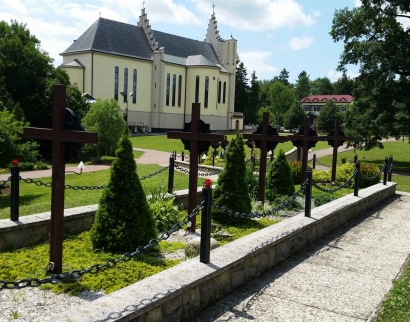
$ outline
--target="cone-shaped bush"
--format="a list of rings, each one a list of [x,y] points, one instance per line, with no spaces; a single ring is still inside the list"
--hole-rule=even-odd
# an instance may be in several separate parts
[[[225,207],[231,210],[242,213],[250,213],[251,209],[251,200],[248,189],[248,185],[246,179],[246,169],[244,145],[242,136],[240,135],[236,138],[232,139],[229,143],[225,157],[225,162],[223,170],[218,177],[217,185],[213,193],[213,201],[217,204]],[[216,210],[212,212],[214,219],[228,223],[242,222],[245,219],[236,218]]]
[[[294,194],[295,190],[292,175],[291,168],[287,160],[284,151],[280,150],[279,154],[270,165],[269,168],[266,180],[266,187],[265,198],[271,202],[272,202],[280,195],[285,195],[290,196]]]
[[[91,239],[94,248],[98,248],[113,251],[123,252],[132,251],[137,247],[142,245],[146,245],[149,241],[157,236],[154,220],[147,201],[146,196],[136,171],[136,165],[132,150],[132,146],[127,132],[124,132],[119,141],[116,153],[117,158],[112,164],[109,182],[101,197],[98,210],[96,214],[94,223],[91,229]]]

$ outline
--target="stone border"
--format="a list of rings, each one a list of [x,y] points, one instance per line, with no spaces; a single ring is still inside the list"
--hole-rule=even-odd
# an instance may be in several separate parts
[[[306,217],[302,213],[225,245],[216,249],[211,252],[211,263],[207,264],[200,263],[198,257],[189,260],[162,272],[89,303],[48,318],[47,321],[74,321],[78,322],[93,321],[135,321],[139,322],[162,321],[176,321],[190,318],[225,295],[312,243],[374,206],[383,200],[395,194],[396,183],[388,182],[386,186],[381,183],[359,191],[359,197],[355,197],[351,194],[314,209],[310,218]]]

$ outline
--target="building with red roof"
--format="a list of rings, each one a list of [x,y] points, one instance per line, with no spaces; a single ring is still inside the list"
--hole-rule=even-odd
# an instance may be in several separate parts
[[[312,126],[316,124],[316,117],[320,114],[320,110],[325,104],[329,99],[333,100],[338,107],[339,107],[340,111],[346,111],[347,105],[353,101],[353,97],[350,95],[311,95],[300,100],[301,105],[310,119],[310,123]]]

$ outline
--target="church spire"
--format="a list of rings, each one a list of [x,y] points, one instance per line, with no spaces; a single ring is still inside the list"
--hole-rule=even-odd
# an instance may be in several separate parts
[[[213,12],[209,21],[206,37],[204,41],[211,44],[216,52],[218,52],[218,43],[225,41],[219,36],[218,25],[217,27],[217,22],[214,10],[215,6],[213,3],[212,8],[213,8]]]
[[[158,46],[158,44],[155,40],[155,38],[153,32],[151,28],[151,25],[149,25],[149,19],[147,19],[147,15],[145,12],[145,0],[143,3],[143,7],[141,10],[141,14],[139,17],[138,27],[142,27],[144,31],[152,50],[156,50]]]

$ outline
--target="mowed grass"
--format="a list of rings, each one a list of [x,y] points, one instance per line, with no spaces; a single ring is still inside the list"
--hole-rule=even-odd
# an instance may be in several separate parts
[[[20,185],[19,212],[20,216],[35,214],[50,211],[51,189],[42,185],[38,186],[34,183],[27,183],[21,180]],[[84,173],[80,176],[73,174],[67,174],[65,178],[65,184],[74,187],[86,187],[108,185],[110,174],[110,169],[104,170]],[[65,189],[65,209],[93,204],[97,204],[102,194],[103,189],[81,190],[83,189]],[[156,175],[141,181],[147,195],[163,186],[162,191],[166,191],[168,187],[168,169]],[[174,177],[174,190],[180,190],[187,189],[189,184],[189,175],[176,171]],[[0,195],[0,219],[5,219],[10,217],[10,195]],[[137,167],[137,172],[140,178],[164,168],[157,165],[151,165],[139,164]],[[45,183],[51,182],[51,177],[45,177],[32,180]],[[203,181],[200,177],[198,180],[198,186],[202,186]],[[23,177],[24,180],[30,177],[28,173],[27,178]]]

